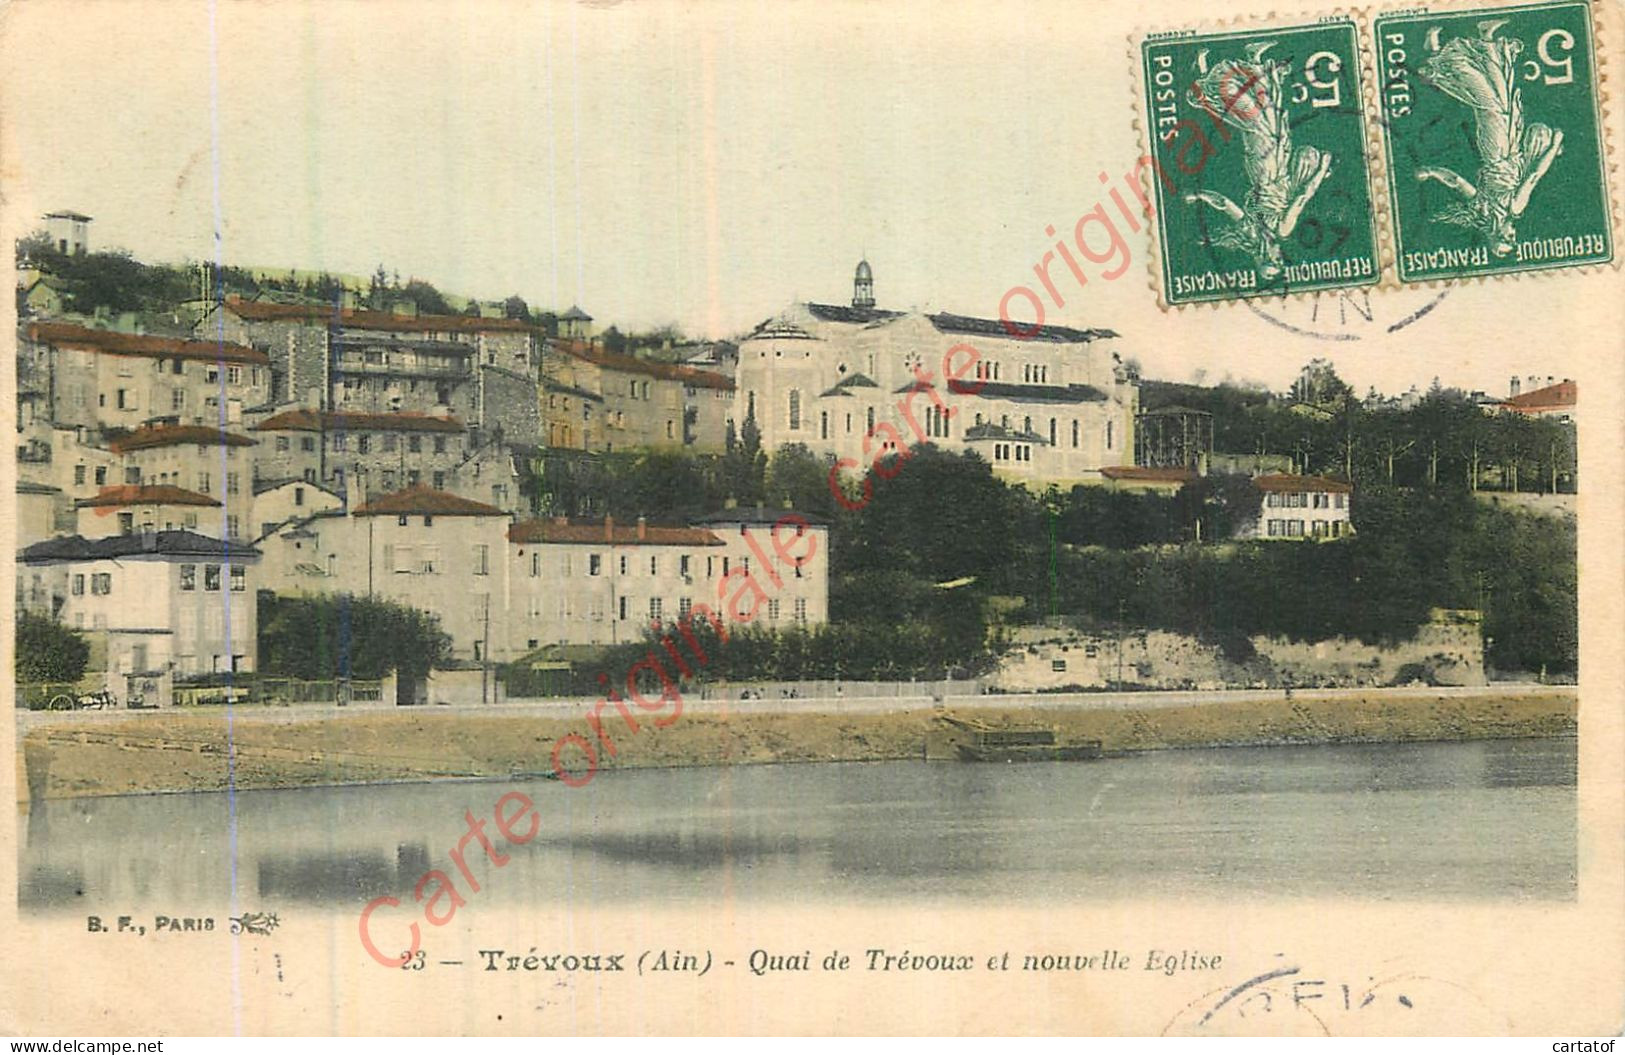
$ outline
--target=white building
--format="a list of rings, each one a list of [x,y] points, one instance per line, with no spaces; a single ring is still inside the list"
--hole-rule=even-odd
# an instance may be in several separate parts
[[[347,514],[337,509],[295,521],[262,540],[266,561],[265,587],[281,593],[349,594],[374,597],[433,613],[452,640],[452,658],[465,661],[500,659],[507,643],[507,564],[505,556],[508,515],[494,507],[421,486],[378,497]]]
[[[1118,336],[1110,330],[1050,326],[1028,327],[954,314],[891,311],[873,307],[871,270],[860,263],[852,306],[799,302],[762,324],[740,345],[734,418],[739,425],[753,411],[766,451],[792,442],[843,459],[843,470],[860,472],[885,453],[926,441],[954,451],[974,449],[1003,477],[1045,483],[1099,482],[1102,467],[1133,464],[1133,429],[1138,407],[1138,384],[1112,347]]]
[[[512,585],[511,650],[515,656],[548,645],[612,644],[640,640],[655,623],[666,627],[690,619],[704,622],[709,612],[728,623],[775,631],[824,623],[828,617],[828,528],[821,520],[792,511],[729,510],[684,527],[618,523],[612,518],[591,522],[554,518],[517,522],[508,531]]]
[[[87,539],[76,536],[48,540],[23,549],[19,556],[19,601],[26,607],[86,633],[104,649],[109,672],[123,673],[171,672],[181,675],[256,669],[256,601],[258,550],[183,530]]]
[[[1257,520],[1237,531],[1237,538],[1270,539],[1336,539],[1352,533],[1351,512],[1352,487],[1346,482],[1324,477],[1280,474],[1254,476],[1252,483],[1263,494]]]

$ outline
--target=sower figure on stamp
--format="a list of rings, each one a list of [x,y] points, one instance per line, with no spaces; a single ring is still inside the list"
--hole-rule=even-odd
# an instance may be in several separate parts
[[[1212,238],[1213,244],[1249,253],[1265,281],[1280,277],[1283,265],[1280,243],[1294,232],[1304,209],[1331,171],[1332,155],[1309,145],[1294,150],[1283,88],[1288,64],[1263,58],[1272,42],[1248,44],[1246,60],[1225,60],[1209,67],[1205,49],[1197,56],[1198,77],[1188,101],[1241,132],[1245,172],[1250,187],[1240,205],[1214,190],[1184,195],[1187,202],[1205,202],[1232,222]]]
[[[1476,185],[1446,167],[1423,167],[1415,175],[1421,181],[1432,179],[1457,192],[1464,199],[1441,210],[1435,219],[1480,231],[1497,257],[1511,253],[1516,240],[1515,224],[1528,205],[1533,192],[1563,148],[1563,133],[1540,123],[1524,124],[1522,92],[1516,85],[1516,60],[1522,49],[1521,41],[1494,38],[1505,19],[1479,23],[1479,39],[1456,38],[1439,48],[1437,27],[1428,34],[1428,46],[1436,51],[1421,68],[1422,77],[1443,92],[1472,109],[1480,168]]]

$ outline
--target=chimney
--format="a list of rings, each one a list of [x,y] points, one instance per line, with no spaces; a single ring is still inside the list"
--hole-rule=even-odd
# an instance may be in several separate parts
[[[606,542],[613,542],[614,518],[610,515],[605,515],[604,524],[605,538]]]
[[[1512,376],[1510,384],[1510,396],[1515,397],[1520,394],[1520,379],[1516,376]]]
[[[637,519],[637,536],[638,540],[642,541],[646,540],[647,534],[647,522],[646,517],[640,515]]]

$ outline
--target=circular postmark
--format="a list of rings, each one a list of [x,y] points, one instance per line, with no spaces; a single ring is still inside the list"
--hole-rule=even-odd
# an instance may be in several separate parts
[[[1326,289],[1314,283],[1293,283],[1293,267],[1283,266],[1278,274],[1261,283],[1255,295],[1237,298],[1252,314],[1291,334],[1317,340],[1343,342],[1380,338],[1406,328],[1430,316],[1449,296],[1450,286],[1385,288],[1373,283]],[[1349,240],[1357,225],[1364,222],[1375,237],[1378,206],[1368,172],[1366,181],[1368,217],[1356,215],[1359,205],[1346,188],[1332,187],[1308,204],[1292,232],[1280,245],[1283,263],[1289,266],[1335,250]],[[1312,111],[1294,127],[1311,130],[1317,121],[1329,119],[1360,122],[1363,140],[1365,113],[1360,107],[1343,105]],[[1221,270],[1227,265],[1216,250],[1222,239],[1205,211],[1197,213],[1202,246],[1213,269]],[[1448,135],[1452,130],[1437,128],[1431,134]]]
[[[1512,1026],[1507,1016],[1463,985],[1407,970],[1360,973],[1318,970],[1285,962],[1232,984],[1211,989],[1182,1006],[1162,1029],[1162,1036],[1239,1035],[1297,1036],[1357,1036],[1396,1031],[1411,1034],[1506,1035]]]

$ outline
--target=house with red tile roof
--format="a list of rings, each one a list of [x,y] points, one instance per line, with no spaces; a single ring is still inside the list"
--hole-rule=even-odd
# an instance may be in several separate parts
[[[212,537],[220,538],[226,526],[222,512],[222,502],[217,498],[168,484],[128,484],[107,487],[94,497],[76,501],[77,534],[88,539],[164,531],[185,530]]]
[[[1513,395],[1499,404],[1501,412],[1516,414],[1531,418],[1569,422],[1577,422],[1577,382],[1566,379],[1560,382]]]
[[[123,485],[182,489],[224,503],[225,529],[231,538],[242,538],[252,525],[251,513],[256,441],[239,433],[203,425],[161,425],[141,428],[110,439],[108,448],[122,460],[120,481]],[[197,527],[202,531],[206,517],[198,516]]]

